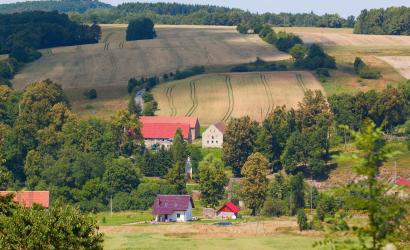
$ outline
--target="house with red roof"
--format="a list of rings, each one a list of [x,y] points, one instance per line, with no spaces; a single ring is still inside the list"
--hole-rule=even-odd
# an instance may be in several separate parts
[[[225,130],[225,124],[221,122],[216,123],[210,126],[203,132],[202,137],[202,147],[205,148],[222,148],[223,144],[223,138]]]
[[[16,202],[20,203],[22,206],[26,207],[30,207],[34,205],[35,204],[39,205],[45,208],[49,208],[50,200],[50,196],[49,191],[18,191],[20,192],[12,191],[0,191],[0,195],[3,196],[10,194],[14,194],[13,200]]]
[[[194,204],[191,195],[157,195],[156,199],[155,199],[152,212],[155,217],[155,221],[160,222],[186,222],[192,220],[192,208],[194,208]]]
[[[225,219],[236,219],[240,210],[240,208],[230,201],[229,201],[217,211],[216,216]]]
[[[199,138],[200,134],[200,126],[199,121],[197,117],[177,117],[157,116],[140,116],[140,121],[143,125],[148,124],[188,124],[191,131],[190,130],[193,139]]]

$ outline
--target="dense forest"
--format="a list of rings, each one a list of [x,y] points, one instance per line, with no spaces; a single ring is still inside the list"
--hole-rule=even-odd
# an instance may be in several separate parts
[[[35,60],[42,56],[37,49],[62,46],[97,43],[101,35],[101,30],[99,26],[94,24],[92,26],[79,24],[70,20],[66,14],[60,14],[56,11],[50,12],[34,11],[32,12],[27,12],[11,14],[0,14],[0,54],[9,54],[9,58],[0,62],[0,85],[10,85],[10,80],[22,65]]]
[[[83,14],[73,13],[70,16],[75,20],[86,22],[91,22],[96,21],[102,23],[126,23],[130,20],[142,16],[151,18],[155,23],[164,24],[182,24],[215,25],[237,25],[243,22],[248,22],[255,19],[259,22],[271,24],[277,26],[310,26],[338,28],[343,27],[353,27],[355,17],[351,16],[345,19],[335,14],[327,14],[320,16],[313,13],[295,14],[286,13],[274,14],[275,13],[255,14],[239,9],[206,5],[191,5],[175,3],[124,3],[115,8],[102,10],[89,10]]]
[[[400,35],[410,35],[410,7],[392,7],[385,9],[382,8],[380,9],[363,10],[357,19],[357,21],[354,27],[354,33],[361,34],[377,34]]]
[[[90,9],[105,9],[113,7],[108,4],[95,0],[49,0],[47,1],[33,1],[21,2],[6,4],[0,4],[0,14],[9,14],[27,11],[56,11],[64,13],[70,12],[74,12],[83,13]]]
[[[60,14],[56,11],[52,12],[35,11],[33,12],[26,12],[15,14],[10,14],[0,15],[0,53],[11,53],[15,47],[27,47],[37,49],[59,46],[65,46],[92,43],[97,43],[100,37],[101,33],[100,27],[96,25],[89,26],[76,23],[70,20],[66,14]]]

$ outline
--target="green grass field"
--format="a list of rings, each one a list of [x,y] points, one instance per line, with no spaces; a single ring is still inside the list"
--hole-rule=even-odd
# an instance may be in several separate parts
[[[105,236],[104,249],[110,249],[114,250],[125,249],[155,249],[159,250],[164,249],[205,249],[203,250],[212,249],[257,249],[298,250],[313,249],[313,244],[318,241],[322,238],[288,235],[261,236],[251,237],[245,237],[211,238],[204,238],[206,239],[188,237],[184,235],[180,236],[171,236],[155,233],[143,233],[139,234],[129,233],[117,233]],[[322,248],[314,248],[318,250]]]

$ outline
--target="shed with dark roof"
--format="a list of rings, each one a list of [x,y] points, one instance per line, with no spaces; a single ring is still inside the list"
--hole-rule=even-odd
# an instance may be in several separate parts
[[[194,204],[191,195],[157,195],[157,196],[154,202],[153,209],[153,214],[157,222],[184,222],[192,220],[192,208],[194,208]]]

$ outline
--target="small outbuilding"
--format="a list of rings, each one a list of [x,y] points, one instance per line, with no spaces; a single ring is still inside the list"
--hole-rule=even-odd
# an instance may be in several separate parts
[[[221,217],[223,219],[236,219],[240,210],[236,205],[231,202],[227,202],[226,204],[217,211],[217,217]]]
[[[221,122],[212,125],[208,127],[202,135],[202,147],[205,148],[222,148],[223,144],[223,138],[225,130],[225,124]]]
[[[153,213],[156,222],[186,222],[192,220],[192,208],[194,208],[193,198],[189,195],[157,195],[157,196],[154,202],[153,209]]]

